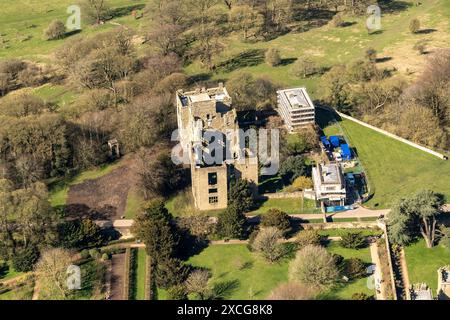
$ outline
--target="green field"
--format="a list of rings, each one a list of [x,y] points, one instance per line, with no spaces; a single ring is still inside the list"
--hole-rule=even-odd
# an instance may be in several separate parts
[[[359,158],[369,178],[371,192],[375,194],[372,199],[365,204],[372,208],[388,208],[395,199],[425,188],[444,194],[450,200],[450,178],[445,173],[450,172],[450,161],[445,161],[367,128],[349,120],[344,119],[338,123],[324,128],[325,134],[330,135],[344,133],[353,148],[355,148]],[[326,118],[325,111],[320,111],[322,119]]]
[[[16,271],[11,265],[7,264],[3,264],[3,261],[0,260],[0,282],[3,281],[9,280],[18,276],[23,275],[23,273]]]
[[[70,14],[65,12],[69,6],[80,2],[81,1],[63,0],[20,0],[12,2],[9,0],[0,0],[0,5],[2,9],[2,14],[0,20],[0,27],[3,43],[0,43],[0,58],[16,58],[20,57],[37,61],[47,61],[51,60],[50,53],[65,42],[75,38],[93,34],[97,32],[113,29],[118,26],[108,22],[100,26],[92,26],[82,23],[82,31],[79,33],[60,40],[52,41],[45,41],[43,38],[43,32],[53,20],[58,19],[65,23]],[[113,21],[114,23],[118,23],[137,28],[139,27],[139,20],[135,20],[128,12],[126,15],[117,14]],[[109,0],[110,8],[115,9],[145,4],[146,1],[114,0]],[[83,20],[83,12],[81,14]]]
[[[145,298],[145,290],[146,268],[146,256],[147,258],[146,252],[144,248],[138,248],[137,259],[136,281],[135,301],[136,300],[144,300]]]
[[[259,257],[249,251],[245,245],[230,245],[218,246],[210,246],[198,255],[191,258],[188,262],[194,266],[205,267],[212,271],[212,284],[231,288],[226,295],[226,299],[265,299],[279,284],[287,282],[288,278],[287,274],[289,261],[285,260],[274,264],[270,264],[266,262]],[[363,292],[373,296],[374,291],[367,288],[367,277],[338,287],[330,292],[319,297],[323,299],[350,299],[354,293]],[[327,248],[330,252],[339,254],[346,258],[356,257],[361,259],[367,263],[371,263],[370,253],[368,248],[359,250],[347,249],[340,247],[338,243],[333,242]]]
[[[283,261],[279,263],[269,264],[260,258],[252,254],[245,245],[225,245],[223,246],[210,246],[203,251],[198,255],[191,258],[188,262],[194,266],[210,268],[212,272],[212,278],[211,283],[216,286],[220,285],[229,288],[224,294],[226,299],[242,299],[246,300],[253,299],[265,299],[276,286],[287,281],[288,261]]]
[[[254,215],[265,214],[268,210],[273,209],[278,209],[288,214],[296,214],[307,213],[305,214],[314,213],[320,213],[320,209],[317,209],[315,205],[315,201],[308,199],[304,198],[289,198],[287,199],[270,199],[262,201],[258,204],[260,205],[258,209],[249,213],[249,215]]]
[[[373,289],[369,289],[367,285],[370,279],[366,278],[361,278],[343,285],[338,286],[334,289],[328,293],[323,295],[322,298],[327,299],[335,299],[350,300],[353,294],[358,293],[365,293],[370,296],[375,294],[375,291]],[[332,253],[341,255],[345,259],[354,258],[358,258],[367,264],[371,264],[371,257],[369,248],[365,248],[357,250],[351,249],[347,249],[340,246],[339,242],[332,242],[327,246],[327,250]]]
[[[438,278],[437,271],[439,268],[450,264],[450,252],[440,245],[430,249],[426,248],[424,240],[421,240],[404,248],[410,281],[411,284],[422,283],[426,283],[432,290],[434,296],[436,296],[437,284]]]

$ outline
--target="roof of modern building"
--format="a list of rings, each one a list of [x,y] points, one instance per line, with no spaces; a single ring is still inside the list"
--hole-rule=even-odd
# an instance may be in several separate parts
[[[321,164],[319,165],[320,171],[320,175],[322,183],[327,184],[341,184],[341,180],[340,167],[339,165],[334,163],[329,163],[331,164]]]
[[[306,90],[306,88],[294,88],[290,89],[280,90],[277,93],[280,95],[284,96],[286,100],[289,104],[289,106],[292,110],[301,109],[309,109],[314,108],[313,102],[311,100]]]

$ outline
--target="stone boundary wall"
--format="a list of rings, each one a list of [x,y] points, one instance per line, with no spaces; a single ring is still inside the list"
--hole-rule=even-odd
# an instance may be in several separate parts
[[[448,160],[447,156],[415,143],[403,138],[396,135],[388,132],[384,130],[371,125],[352,117],[337,111],[335,112],[341,117],[357,123],[363,126],[371,129],[389,137],[409,145],[422,151],[426,152],[443,160]]]
[[[303,197],[307,199],[314,200],[315,200],[315,195],[313,191],[307,191],[287,192],[266,193],[259,196],[259,199],[264,199],[262,200],[269,199],[284,199],[299,198]]]
[[[397,287],[394,274],[393,263],[391,252],[389,239],[387,229],[387,227],[385,223],[380,222],[378,225],[383,231],[385,240],[387,254],[388,256],[388,262],[390,274],[392,290],[392,295],[393,293],[394,300],[398,300],[397,293]],[[409,288],[405,288],[405,290],[409,290]]]

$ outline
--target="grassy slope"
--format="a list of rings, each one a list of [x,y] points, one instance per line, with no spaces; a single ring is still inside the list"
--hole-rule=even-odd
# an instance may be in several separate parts
[[[450,181],[447,173],[450,172],[450,162],[442,160],[412,147],[348,120],[343,120],[340,124],[343,129],[344,134],[348,137],[353,148],[355,147],[359,157],[366,171],[367,171],[374,196],[367,204],[371,208],[384,208],[389,207],[393,200],[397,198],[419,190],[423,188],[427,188],[444,194],[450,200]],[[324,131],[328,135],[339,133],[339,128],[335,125],[330,127],[326,127]]]
[[[431,249],[426,248],[424,240],[421,240],[416,243],[406,247],[405,248],[406,259],[407,263],[410,282],[412,284],[425,282],[432,290],[434,295],[436,295],[438,277],[437,272],[439,268],[450,264],[450,252],[441,246],[437,246]]]
[[[445,28],[447,32],[450,31],[450,25],[440,25],[450,17],[449,3],[444,0],[423,0],[421,6],[417,7],[412,6],[391,14],[382,13],[382,33],[369,35],[366,30],[365,23],[366,17],[357,17],[345,19],[348,21],[357,23],[349,27],[341,28],[334,28],[328,25],[301,33],[290,33],[267,42],[249,43],[243,43],[238,35],[229,38],[224,41],[228,50],[224,50],[218,60],[225,61],[245,50],[254,49],[266,49],[272,47],[279,49],[283,59],[296,58],[302,56],[307,56],[313,59],[321,66],[328,67],[364,57],[366,49],[373,46],[378,52],[404,43],[410,51],[409,55],[416,55],[412,48],[415,42],[423,38],[427,38],[427,35],[411,35],[408,28],[411,19],[417,17],[421,19],[423,28],[433,28],[440,29]],[[248,71],[255,75],[267,76],[276,81],[286,86],[306,86],[310,94],[315,98],[319,92],[319,83],[320,77],[314,77],[306,79],[298,79],[289,72],[290,65],[284,65],[276,67],[270,67],[263,62],[255,66],[239,69]],[[188,73],[207,73],[197,62],[185,68]],[[213,79],[227,79],[231,73],[219,72],[213,75]],[[436,43],[437,46],[443,46],[443,43]],[[395,59],[402,59],[402,57],[391,57]]]
[[[49,61],[48,55],[56,48],[66,41],[78,37],[92,34],[101,31],[112,29],[117,26],[109,23],[99,26],[88,26],[82,23],[82,32],[64,39],[53,41],[44,41],[42,35],[44,30],[53,20],[58,19],[65,23],[70,14],[66,14],[67,7],[80,1],[64,0],[20,0],[12,2],[9,0],[0,0],[0,6],[2,9],[2,15],[0,19],[0,29],[4,39],[8,41],[9,48],[4,48],[0,47],[0,58],[15,58],[20,57],[40,61]],[[120,8],[135,5],[144,4],[146,1],[114,0],[109,0],[110,8]],[[131,27],[139,27],[139,21],[128,15],[121,17],[114,18],[114,22],[124,24]],[[28,36],[32,36],[30,40],[20,41]]]

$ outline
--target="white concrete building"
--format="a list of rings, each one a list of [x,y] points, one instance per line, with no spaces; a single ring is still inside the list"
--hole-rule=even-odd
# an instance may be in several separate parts
[[[313,168],[312,173],[314,188],[316,196],[316,200],[325,206],[341,206],[345,205],[346,195],[345,181],[341,165],[337,163],[332,163],[328,164],[319,164]]]
[[[315,108],[305,88],[292,88],[294,89],[277,90],[278,112],[283,119],[288,130],[292,132],[296,129],[315,124]]]

